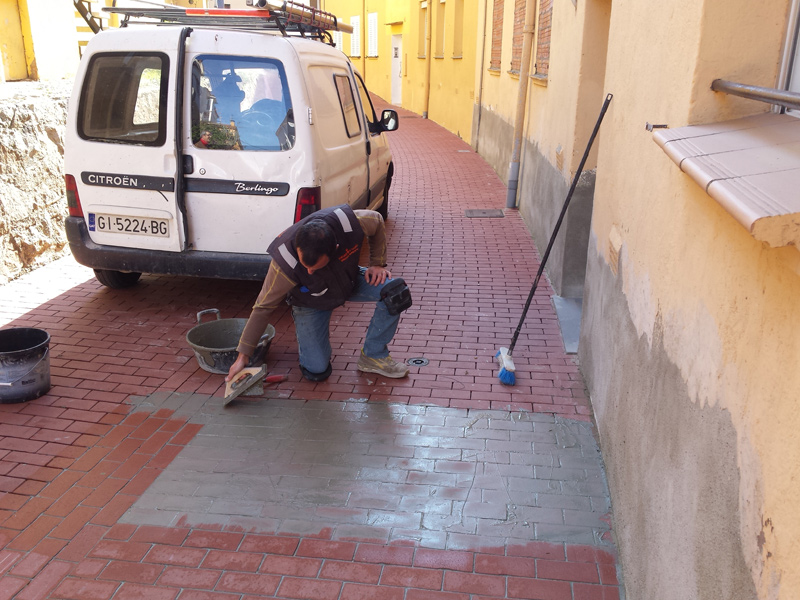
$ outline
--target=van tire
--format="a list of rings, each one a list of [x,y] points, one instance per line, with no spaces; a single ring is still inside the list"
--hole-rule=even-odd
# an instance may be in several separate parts
[[[141,276],[140,272],[124,272],[112,270],[98,269],[94,269],[94,273],[97,280],[104,286],[114,289],[128,288],[136,284]]]
[[[393,164],[390,164],[386,180],[384,191],[383,200],[381,204],[377,209],[377,211],[383,218],[385,222],[388,218],[388,214],[389,192],[391,186],[393,173]]]

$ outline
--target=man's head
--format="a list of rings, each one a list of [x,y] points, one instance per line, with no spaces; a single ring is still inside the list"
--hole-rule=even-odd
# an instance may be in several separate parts
[[[297,249],[300,263],[308,270],[309,274],[326,266],[337,247],[335,235],[330,226],[320,219],[312,219],[299,228],[295,237],[295,245]]]

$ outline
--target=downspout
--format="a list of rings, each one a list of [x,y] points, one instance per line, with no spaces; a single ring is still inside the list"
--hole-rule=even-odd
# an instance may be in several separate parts
[[[477,100],[478,108],[478,116],[475,134],[474,147],[476,152],[478,152],[479,141],[480,137],[480,127],[483,109],[482,104],[483,83],[485,66],[486,31],[487,27],[488,0],[484,0],[483,21],[483,34],[481,50],[480,71]]]
[[[362,66],[361,73],[365,83],[367,81],[366,68],[366,58],[368,50],[367,46],[368,40],[367,30],[368,26],[366,18],[366,4],[367,0],[363,0],[362,5],[362,10],[361,23],[362,23],[360,35],[361,39],[361,49],[362,47],[361,56]]]
[[[422,115],[427,120],[430,99],[431,77],[431,68],[432,58],[431,54],[432,46],[432,29],[433,11],[432,0],[428,0],[427,7],[427,13],[426,42],[426,59],[427,63],[426,68],[426,73],[424,99],[424,107]]]
[[[506,208],[517,208],[517,190],[519,181],[521,146],[523,132],[525,112],[534,28],[535,12],[532,8],[532,1],[528,0],[526,6],[525,21],[523,31],[523,44],[519,78],[519,82],[514,133],[514,144],[509,169]]]

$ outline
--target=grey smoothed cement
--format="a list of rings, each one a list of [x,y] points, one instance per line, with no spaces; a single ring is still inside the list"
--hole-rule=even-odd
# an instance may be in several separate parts
[[[582,311],[582,298],[564,298],[553,294],[552,299],[557,316],[566,354],[576,354],[578,349]]]
[[[236,527],[246,531],[292,535],[331,535],[333,539],[367,539],[386,543],[406,539],[424,547],[454,549],[501,547],[539,541],[601,545],[610,544],[609,519],[610,501],[599,450],[590,424],[547,414],[367,403],[363,401],[321,402],[266,398],[239,399],[222,409],[222,398],[178,393],[135,398],[139,410],[171,409],[204,426],[119,522],[139,525]]]

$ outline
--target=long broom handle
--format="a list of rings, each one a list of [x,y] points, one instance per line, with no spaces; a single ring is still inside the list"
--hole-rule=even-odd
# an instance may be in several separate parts
[[[613,94],[609,93],[606,97],[601,109],[599,116],[588,142],[586,149],[573,179],[572,183],[542,259],[532,287],[523,310],[519,323],[514,334],[507,353],[511,355],[515,346],[523,324],[525,319],[553,245],[569,205],[570,201],[575,190],[580,176],[591,149],[593,143],[612,98]]]

